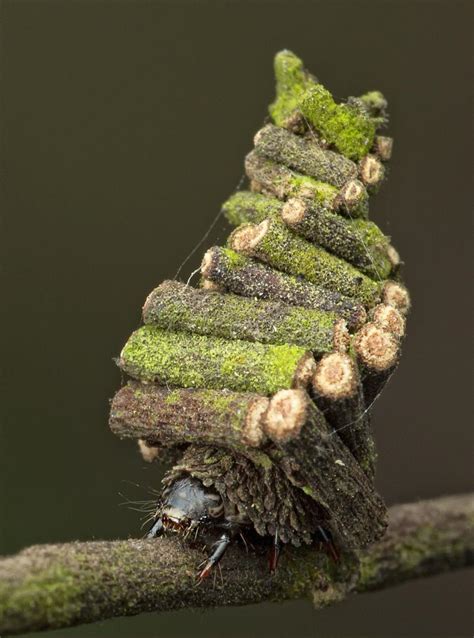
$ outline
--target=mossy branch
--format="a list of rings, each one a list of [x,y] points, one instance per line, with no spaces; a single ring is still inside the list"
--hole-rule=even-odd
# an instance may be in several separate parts
[[[230,549],[223,563],[223,582],[209,580],[196,587],[196,566],[202,559],[200,552],[183,545],[175,536],[153,540],[104,541],[35,546],[0,561],[0,632],[2,636],[47,629],[73,626],[119,616],[192,607],[211,607],[293,599],[310,596],[318,608],[341,600],[351,594],[380,589],[420,577],[428,576],[472,565],[474,561],[474,494],[454,496],[393,507],[390,511],[390,522],[387,534],[371,547],[357,553],[343,554],[337,565],[316,547],[286,548],[277,575],[269,579],[266,557],[248,553],[236,546]]]

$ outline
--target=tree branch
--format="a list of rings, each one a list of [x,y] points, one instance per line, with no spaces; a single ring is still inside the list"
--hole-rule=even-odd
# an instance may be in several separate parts
[[[269,578],[265,556],[245,553],[240,547],[232,547],[224,559],[223,582],[206,581],[197,587],[195,578],[197,565],[202,559],[201,553],[186,546],[176,537],[166,537],[156,540],[142,540],[79,542],[57,545],[34,546],[0,561],[0,634],[4,635],[71,626],[122,616],[190,607],[211,607],[293,599],[311,595],[317,608],[340,600],[353,593],[376,590],[412,579],[472,565],[474,561],[474,493],[391,507],[389,529],[384,538],[365,550],[343,555],[337,565],[315,547],[287,548],[282,557],[279,570],[273,579]]]

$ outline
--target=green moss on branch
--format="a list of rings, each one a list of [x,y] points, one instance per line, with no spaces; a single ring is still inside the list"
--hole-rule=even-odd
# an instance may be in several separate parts
[[[407,581],[469,566],[474,563],[474,495],[462,495],[391,507],[388,531],[385,537],[364,551],[344,554],[336,566],[316,547],[289,548],[283,553],[278,572],[273,579],[269,579],[266,556],[256,556],[236,546],[230,548],[222,564],[224,583],[205,582],[198,588],[195,583],[196,567],[204,556],[197,550],[192,550],[174,536],[155,540],[103,541],[35,546],[0,561],[0,632],[2,636],[69,627],[119,616],[130,616],[145,612],[274,602],[310,596],[318,608],[337,602],[353,593],[378,590]]]

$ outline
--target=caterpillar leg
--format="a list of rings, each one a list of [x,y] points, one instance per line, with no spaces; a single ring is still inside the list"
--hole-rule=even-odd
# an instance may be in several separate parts
[[[275,573],[277,568],[281,550],[281,544],[279,536],[278,528],[275,533],[272,546],[269,553],[269,569],[271,574]]]
[[[323,527],[319,526],[318,530],[321,540],[324,545],[325,549],[335,562],[338,562],[340,557],[329,532],[326,531]]]
[[[209,576],[214,566],[218,564],[231,542],[231,534],[228,532],[224,532],[217,541],[213,544],[211,553],[208,558],[203,568],[198,575],[198,580],[201,581]]]
[[[161,536],[163,533],[163,525],[161,517],[155,521],[153,525],[150,529],[147,535],[147,538],[155,538]]]

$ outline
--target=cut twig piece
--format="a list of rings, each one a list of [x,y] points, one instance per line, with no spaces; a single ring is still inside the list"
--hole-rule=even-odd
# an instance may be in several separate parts
[[[267,345],[242,341],[229,341],[221,338],[166,331],[151,325],[147,325],[134,332],[122,351],[119,364],[124,371],[134,378],[141,380],[182,387],[221,389],[227,388],[231,390],[271,395],[281,388],[306,387],[314,370],[315,362],[311,353],[300,347],[289,345]]]
[[[392,268],[393,272],[397,272],[402,262],[400,256],[398,252],[393,245],[389,244],[387,252],[388,252],[388,257],[392,265]]]
[[[348,220],[328,211],[323,208],[312,205],[303,199],[291,198],[282,207],[281,214],[283,221],[295,232],[347,261],[372,278],[377,279],[386,279],[392,271],[393,266],[389,254],[389,241],[373,222],[362,220]]]
[[[383,303],[390,305],[398,309],[403,315],[407,314],[410,308],[410,296],[406,287],[400,283],[395,281],[387,281],[384,286],[382,292],[382,299]]]
[[[376,121],[380,125],[386,123],[387,117],[387,112],[388,103],[384,95],[379,90],[373,90],[353,99],[362,107],[366,114]],[[347,100],[350,101],[352,97]]]
[[[374,323],[370,322],[364,325],[356,334],[353,341],[353,345],[361,366],[365,403],[367,407],[371,406],[392,374],[398,362],[400,352],[399,341],[395,336]]]
[[[244,223],[259,223],[268,217],[280,214],[283,206],[283,202],[274,197],[264,195],[256,192],[246,191],[238,191],[229,198],[222,206],[222,210],[228,221],[236,227]]]
[[[282,201],[288,197],[299,195],[325,205],[332,209],[338,192],[336,187],[331,185],[300,174],[283,165],[262,156],[255,151],[251,151],[245,158],[245,168],[247,177],[260,185],[265,192],[272,194]]]
[[[268,398],[254,394],[239,393],[223,390],[169,389],[151,384],[143,384],[131,382],[120,390],[115,396],[112,402],[109,423],[112,432],[122,438],[136,438],[145,439],[148,446],[156,443],[161,446],[170,447],[187,443],[222,446],[242,452],[245,446],[258,447],[263,443],[265,437],[260,423],[269,403]]]
[[[357,366],[351,355],[340,353],[332,353],[324,356],[318,364],[313,380],[313,389],[318,407],[322,410],[327,421],[337,433],[351,452],[370,480],[374,480],[377,455],[370,425],[369,414],[365,407],[362,386]]]
[[[295,119],[295,111],[302,114],[307,123],[320,133],[344,155],[353,159],[361,159],[368,151],[372,145],[378,121],[369,116],[369,106],[364,111],[349,104],[336,104],[331,94],[308,73],[304,70],[302,61],[290,51],[285,50],[276,54],[274,63],[276,82],[276,99],[269,109],[274,122],[279,126],[288,126],[288,123]],[[363,102],[366,96],[359,99]]]
[[[384,163],[391,159],[392,154],[393,150],[393,138],[385,136],[380,136],[376,136],[374,142],[373,151]]]
[[[385,170],[383,165],[379,159],[373,155],[369,154],[360,160],[359,165],[359,176],[362,181],[371,192],[377,190],[384,178]]]
[[[202,277],[200,282],[200,286],[203,290],[215,292],[223,293],[227,292],[225,286],[220,285],[217,283],[206,278]]]
[[[259,154],[320,181],[325,182],[337,187],[341,187],[348,181],[357,177],[358,168],[356,164],[338,153],[321,148],[312,137],[303,138],[290,132],[283,128],[269,124],[256,133],[254,140],[255,148]]]
[[[306,125],[303,120],[303,116],[299,108],[301,99],[307,86],[315,82],[315,79],[304,69],[302,60],[288,50],[282,50],[274,57],[274,68],[276,84],[276,98],[273,104],[270,105],[269,110],[271,116],[277,125],[293,130],[299,130]]]
[[[142,457],[146,462],[150,463],[156,460],[160,457],[161,447],[162,446],[154,445],[143,439],[138,439],[138,445],[139,451]]]
[[[306,90],[301,102],[301,111],[310,124],[316,131],[321,133],[327,141],[335,146],[339,152],[351,159],[356,160],[360,159],[366,155],[372,146],[377,126],[374,120],[349,104],[336,104],[330,92],[319,83]]]
[[[281,200],[285,200],[290,197],[301,197],[328,209],[350,214],[354,217],[366,217],[368,212],[368,195],[364,186],[358,180],[350,180],[339,190],[328,183],[316,180],[311,177],[298,173],[284,165],[259,155],[256,151],[252,151],[245,157],[245,169],[247,175],[252,182],[252,190],[257,190],[274,196]]]
[[[235,252],[227,248],[213,247],[206,252],[201,267],[201,273],[207,279],[239,295],[261,299],[269,299],[278,300],[291,305],[304,307],[322,311],[334,312],[346,320],[349,328],[354,330],[364,324],[366,320],[366,312],[361,304],[337,292],[328,290],[274,269]]]
[[[229,221],[236,226],[247,223],[258,224],[267,218],[281,216],[284,222],[295,232],[347,261],[371,277],[377,279],[385,279],[399,263],[398,255],[385,236],[374,223],[362,219],[349,220],[331,212],[321,206],[312,204],[302,198],[290,198],[285,204],[276,198],[249,191],[242,191],[234,194],[224,204],[223,211]]]
[[[148,296],[143,309],[143,319],[145,324],[153,324],[165,329],[219,337],[272,344],[291,344],[298,345],[319,354],[331,351],[336,348],[340,349],[344,334],[347,333],[345,321],[339,318],[337,314],[296,307],[280,302],[251,299],[236,295],[195,289],[177,281],[165,281]]]
[[[367,190],[361,181],[355,179],[346,183],[340,190],[334,202],[333,207],[334,210],[351,218],[358,217],[367,218],[368,216],[369,198]]]
[[[163,464],[172,465],[177,462],[183,450],[183,446],[169,447],[154,442],[150,442],[145,439],[138,439],[137,441],[139,452],[143,460],[148,463],[152,463],[156,461]]]
[[[259,225],[246,224],[236,229],[229,237],[229,245],[238,252],[258,259],[288,274],[303,277],[311,283],[336,291],[353,298],[368,307],[375,305],[380,300],[381,286],[369,278],[345,261],[329,253],[291,232],[282,221],[273,218],[262,221]]]
[[[380,327],[400,338],[402,338],[405,334],[406,319],[395,307],[385,304],[380,304],[373,308],[370,314],[370,319]]]
[[[383,502],[352,455],[339,437],[335,435],[320,412],[304,391],[285,390],[277,393],[271,400],[265,419],[265,431],[290,463],[288,473],[291,480],[309,494],[330,513],[332,523],[344,548],[362,547],[372,542],[383,534],[386,526],[386,510]]]

